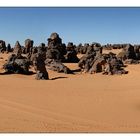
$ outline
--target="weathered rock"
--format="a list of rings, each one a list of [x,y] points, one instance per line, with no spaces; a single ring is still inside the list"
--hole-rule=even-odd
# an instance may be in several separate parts
[[[125,62],[123,63],[130,64],[138,64],[140,59],[140,46],[138,45],[136,45],[132,46],[131,44],[127,44],[127,45],[123,47],[123,49],[117,56],[117,58],[119,58],[123,61]]]
[[[3,68],[4,68],[6,73],[10,73],[23,74],[29,74],[29,63],[26,57],[20,56],[20,57],[14,54],[13,54],[11,55],[10,55],[6,64],[4,64]]]
[[[12,52],[12,49],[10,44],[8,44],[6,48],[6,51],[7,53]]]
[[[82,71],[88,72],[89,70],[92,66],[93,65],[96,53],[93,53],[89,55],[85,54],[85,55],[81,57],[80,61],[78,63],[79,68],[80,67]]]
[[[75,47],[72,42],[69,42],[67,46],[67,52],[65,56],[65,61],[69,63],[75,63],[79,62],[79,58],[77,57],[77,53],[75,49]]]
[[[72,71],[67,67],[60,61],[50,59],[46,59],[46,61],[45,62],[48,68],[49,69],[55,71],[57,71],[59,73],[64,72],[62,73],[68,74],[72,74]]]
[[[51,43],[52,44],[55,46],[57,44],[62,44],[62,40],[59,36],[59,34],[58,34],[54,32],[54,34],[53,32],[50,36],[50,38],[48,38],[48,47]]]
[[[91,49],[89,49],[93,51],[88,51],[91,53],[88,53],[81,58],[78,64],[78,65],[81,69],[82,70],[85,72],[89,72],[90,74],[95,73],[102,72],[104,74],[125,74],[128,72],[123,69],[124,65],[122,61],[120,61],[122,60],[118,58],[117,59],[116,54],[110,52],[109,54],[101,54],[103,53],[99,50],[95,51]]]
[[[32,47],[33,47],[34,41],[30,39],[26,39],[25,41],[25,45],[24,52],[26,54],[30,52]]]
[[[51,59],[60,60],[61,59],[61,55],[58,49],[48,49],[46,53],[46,57],[47,59]]]
[[[2,53],[6,51],[6,45],[5,41],[1,40],[0,41],[0,52],[2,52]]]
[[[126,55],[127,59],[136,59],[136,56],[134,50],[134,46],[130,45],[132,44],[127,44],[125,48],[124,48]]]
[[[57,33],[52,33],[50,37],[49,39],[48,37],[48,44],[46,58],[51,59],[55,59],[63,61],[64,60],[64,56],[66,53],[66,48],[65,44],[62,44],[62,40]],[[52,58],[53,57],[55,58]]]
[[[80,44],[76,47],[77,53],[84,54],[86,54],[87,50],[87,49],[89,45],[88,43],[83,44],[85,45]]]
[[[14,48],[14,52],[17,56],[17,54],[22,54],[22,48],[18,40],[15,44]]]
[[[105,65],[106,61],[106,60],[102,58],[100,58],[96,60],[95,61],[92,66],[90,70],[89,69],[90,74],[95,73],[102,72],[103,70],[103,65]]]
[[[35,79],[40,80],[48,80],[49,78],[48,73],[45,66],[45,61],[44,63],[45,59],[43,55],[42,57],[42,53],[38,52],[39,53],[34,54],[33,61],[33,65],[36,72],[36,76]]]

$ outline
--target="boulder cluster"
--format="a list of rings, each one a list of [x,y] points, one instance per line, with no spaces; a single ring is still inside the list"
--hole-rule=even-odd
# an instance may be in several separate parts
[[[3,68],[4,68],[6,73],[10,73],[23,74],[28,74],[29,72],[29,66],[30,64],[27,58],[23,56],[22,55],[21,46],[18,41],[17,41],[14,48],[13,52],[8,58],[7,62],[4,64]]]
[[[49,76],[47,70],[52,70],[60,73],[61,72],[68,74],[73,74],[73,71],[66,66],[65,63],[78,63],[79,69],[83,72],[92,74],[102,72],[100,73],[108,75],[119,74],[124,74],[128,73],[128,72],[124,70],[125,65],[124,64],[140,63],[140,45],[122,44],[109,44],[102,46],[100,43],[94,42],[91,44],[85,43],[84,45],[80,44],[77,46],[70,42],[67,45],[63,43],[58,33],[52,33],[48,39],[47,40],[47,44],[43,43],[42,43],[38,46],[34,46],[34,41],[30,39],[26,39],[25,42],[24,47],[20,45],[19,41],[16,42],[14,47],[11,47],[10,43],[9,45],[8,43],[7,47],[5,41],[1,40],[0,41],[0,52],[2,53],[6,52],[7,53],[11,52],[12,53],[3,67],[5,69],[5,73],[10,73],[31,74],[30,70],[29,72],[30,66],[33,66],[36,73],[36,75],[35,79],[40,80],[40,79],[45,80],[49,79]],[[117,55],[113,53],[104,54],[103,49],[107,50],[116,49],[122,49],[122,51]],[[78,57],[78,54],[82,54],[80,56],[82,55],[82,57]]]
[[[7,47],[5,41],[1,40],[0,41],[0,53],[8,52],[6,53],[11,52],[13,51],[10,44],[7,44]]]
[[[6,73],[14,73],[27,74],[31,73],[29,71],[30,66],[33,66],[35,70],[36,74],[36,78],[37,80],[42,79],[49,79],[48,73],[47,70],[48,69],[59,72],[62,72],[68,74],[74,73],[67,67],[63,63],[67,62],[69,63],[70,62],[77,63],[79,60],[77,56],[77,53],[73,44],[74,43],[68,43],[67,47],[66,45],[62,43],[62,40],[57,33],[52,33],[48,39],[47,40],[48,42],[46,46],[44,43],[42,43],[38,46],[33,46],[34,42],[34,41],[30,39],[26,39],[25,41],[25,45],[23,46],[20,45],[19,41],[16,42],[15,45],[11,51],[11,49],[9,43],[7,49],[6,48],[5,42],[3,41],[0,42],[1,48],[1,52],[6,52],[4,51],[11,52],[12,52],[7,61],[4,65],[3,68],[4,68]]]
[[[72,73],[72,71],[66,66],[61,62],[65,62],[66,61],[65,58],[66,53],[67,55],[66,45],[64,44],[62,44],[62,40],[57,33],[52,33],[50,36],[50,38],[48,38],[48,44],[46,54],[46,58],[45,63],[48,68],[54,71],[61,72],[63,72],[67,74]]]
[[[102,46],[98,43],[94,43],[90,45],[87,48],[86,54],[82,56],[78,64],[82,71],[86,73],[87,73],[87,72],[91,74],[96,73],[102,72],[102,74],[111,74],[109,75],[116,74],[125,74],[128,72],[123,69],[124,65],[122,61],[116,57],[116,54],[111,53],[107,54],[103,54],[102,51]]]
[[[116,56],[119,58],[123,61],[124,61],[125,64],[136,64],[140,63],[140,45],[134,45],[134,46],[130,44],[125,45],[122,49],[122,51]]]

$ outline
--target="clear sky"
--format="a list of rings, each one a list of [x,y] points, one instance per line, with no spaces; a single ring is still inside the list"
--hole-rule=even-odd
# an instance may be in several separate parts
[[[24,40],[29,38],[34,40],[35,45],[39,45],[42,42],[47,43],[47,39],[52,32],[57,32],[62,39],[63,43],[74,42],[75,44],[84,43],[100,42],[101,44],[114,43],[133,43],[140,44],[140,8],[94,8],[0,8],[0,39],[2,39],[9,43],[13,46],[18,39],[23,46],[24,44]]]

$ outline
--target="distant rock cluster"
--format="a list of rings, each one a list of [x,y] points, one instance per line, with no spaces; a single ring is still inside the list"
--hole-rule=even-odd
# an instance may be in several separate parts
[[[103,54],[102,51],[103,48],[102,47],[99,43],[94,43],[90,45],[87,48],[86,54],[84,55],[83,56],[80,60],[78,64],[81,69],[85,72],[87,72],[91,74],[96,73],[102,72],[102,74],[107,74],[111,75],[116,74],[125,74],[128,72],[123,69],[124,65],[122,61],[116,57],[116,54],[111,53],[107,54]]]
[[[6,48],[6,44],[5,41],[1,40],[0,41],[0,51],[1,53],[8,52],[6,53],[11,52],[14,50],[12,49],[10,44],[9,43]]]
[[[73,74],[73,71],[66,66],[65,63],[77,63],[82,72],[93,74],[93,73],[97,73],[102,72],[100,73],[108,75],[119,74],[124,74],[128,73],[128,72],[124,70],[125,64],[136,64],[140,63],[140,45],[122,44],[113,44],[101,45],[100,43],[94,42],[91,44],[85,43],[84,45],[80,44],[76,46],[72,43],[74,42],[69,42],[67,45],[63,43],[58,33],[52,33],[48,39],[47,40],[47,44],[43,43],[42,43],[38,46],[34,46],[34,41],[30,39],[26,39],[25,42],[24,47],[20,45],[19,41],[16,42],[14,47],[13,47],[9,44],[6,45],[5,41],[1,40],[0,41],[0,52],[3,53],[11,53],[7,61],[4,65],[3,68],[5,69],[5,73],[11,73],[30,74],[29,68],[32,66],[34,67],[36,74],[36,75],[35,79],[40,80],[40,79],[45,80],[49,79],[49,76],[47,70],[48,69],[58,72],[62,72],[68,74]],[[121,49],[122,51],[117,55],[113,53],[104,54],[102,50],[111,50],[113,49]],[[77,55],[79,54],[83,55],[80,59]]]
[[[140,63],[140,45],[136,45],[132,46],[131,44],[127,44],[117,56],[119,58],[123,61],[124,61],[125,64],[136,64]]]

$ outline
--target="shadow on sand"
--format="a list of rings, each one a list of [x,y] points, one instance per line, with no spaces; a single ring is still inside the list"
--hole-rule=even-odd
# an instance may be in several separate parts
[[[54,80],[58,79],[69,78],[67,77],[54,77],[56,78],[52,78],[49,80]]]
[[[28,75],[33,75],[37,73],[30,71],[28,72],[30,73],[18,73],[17,74]],[[12,73],[8,72],[2,72],[4,73],[0,73],[0,75],[9,75],[16,74],[11,72]]]

